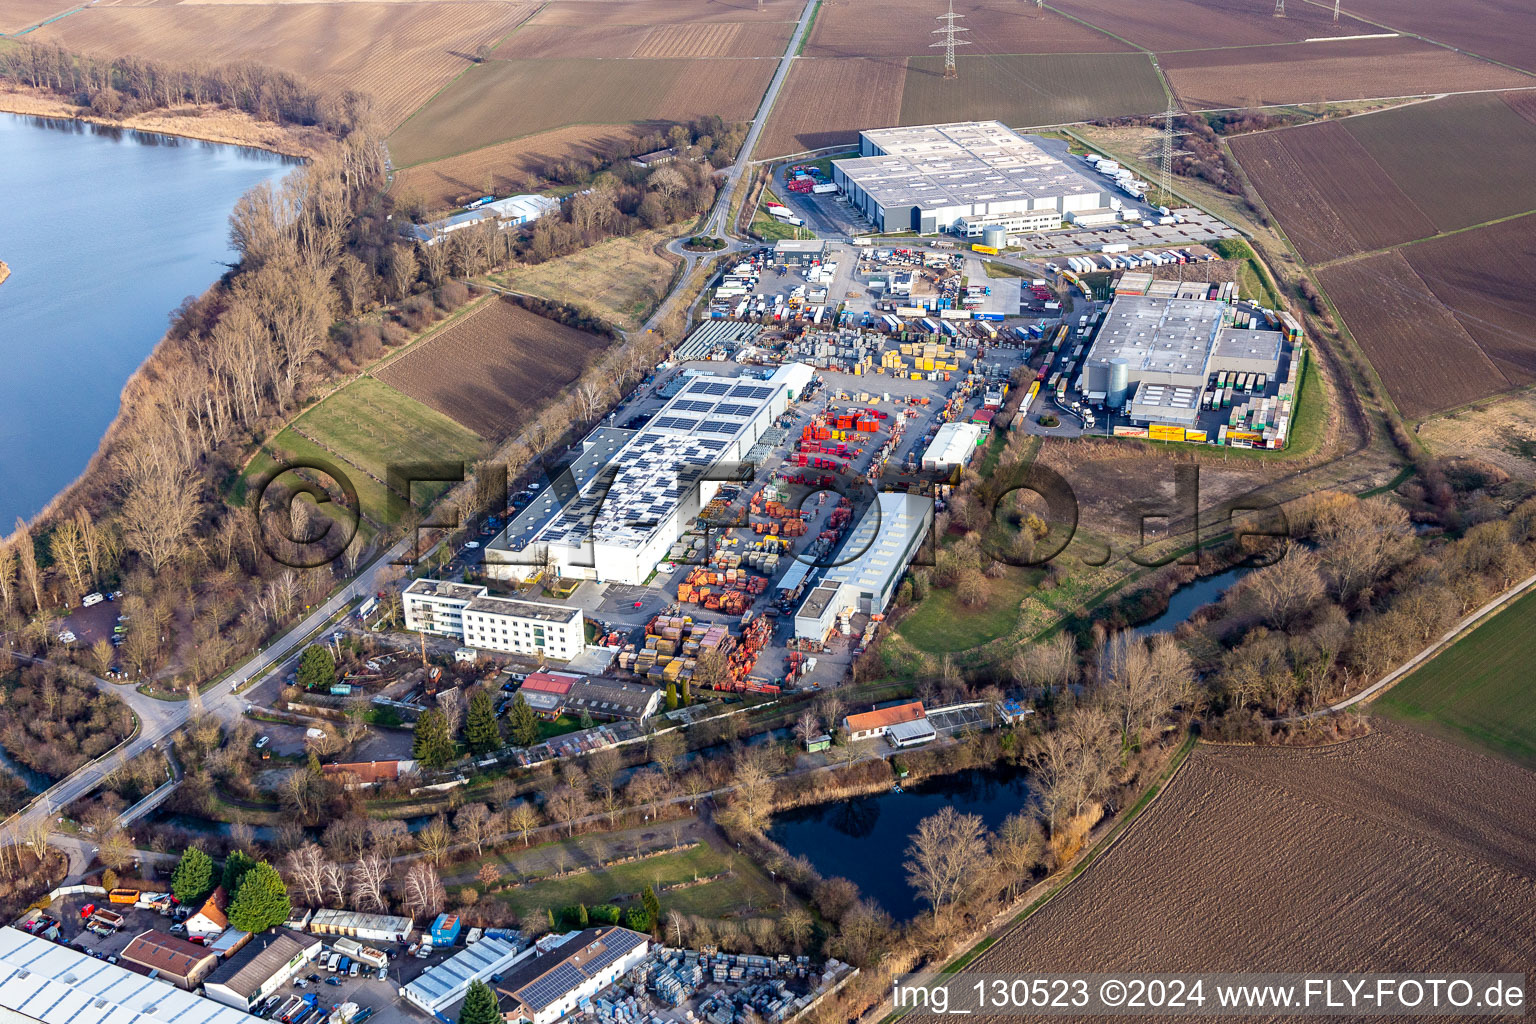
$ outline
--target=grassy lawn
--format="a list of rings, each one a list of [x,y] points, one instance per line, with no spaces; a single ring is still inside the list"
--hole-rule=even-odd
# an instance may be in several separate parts
[[[573,254],[533,266],[520,266],[490,278],[505,288],[569,304],[626,330],[637,330],[664,297],[675,271],[672,263],[652,250],[657,243],[670,237],[662,232],[643,232],[636,235],[610,239]]]
[[[1389,716],[1427,729],[1463,739],[1527,765],[1536,766],[1536,688],[1532,684],[1529,666],[1536,660],[1536,593],[1522,597],[1386,692],[1374,705]]]
[[[390,519],[387,487],[390,468],[415,464],[471,461],[482,453],[485,442],[459,424],[372,377],[362,377],[336,392],[303,414],[270,441],[246,469],[244,480],[255,479],[277,464],[274,452],[281,452],[287,459],[314,458],[340,464],[357,490],[365,517],[382,524]],[[445,491],[449,485],[417,483],[411,487],[415,505],[422,506]]]
[[[558,736],[575,731],[581,728],[580,719],[563,714],[553,721],[541,719],[539,725],[539,738],[541,742]]]
[[[798,228],[770,215],[763,209],[767,204],[781,202],[771,189],[764,188],[763,192],[750,227],[751,232],[768,241],[775,241],[784,239],[807,238],[815,237],[811,231],[803,227]]]
[[[968,608],[959,601],[953,590],[935,588],[898,627],[899,634],[917,650],[938,654],[968,650],[1008,634],[1018,622],[1020,604],[1041,575],[1038,570],[1009,567],[1001,577],[990,581],[987,601],[978,607]]]
[[[778,901],[778,891],[742,856],[729,863],[725,854],[701,842],[689,848],[607,868],[595,869],[565,878],[545,881],[494,895],[524,917],[580,902],[590,906],[633,898],[647,885],[674,884],[735,869],[734,877],[659,895],[663,910],[720,918],[745,909],[748,903],[760,909]]]

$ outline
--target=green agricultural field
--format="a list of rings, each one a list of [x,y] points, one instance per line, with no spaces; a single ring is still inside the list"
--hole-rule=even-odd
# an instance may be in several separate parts
[[[364,516],[378,524],[390,521],[387,482],[390,468],[417,464],[472,461],[482,453],[485,442],[459,424],[372,377],[362,377],[336,392],[303,414],[265,446],[243,475],[246,480],[257,479],[278,463],[275,452],[283,455],[282,462],[315,457],[338,465],[356,487]],[[419,508],[446,491],[448,483],[416,483],[410,496]]]
[[[1390,716],[1423,728],[1461,738],[1529,766],[1536,766],[1536,687],[1529,668],[1536,660],[1536,594],[1529,594],[1518,600],[1387,691],[1374,705]]]
[[[979,55],[958,57],[959,81],[944,80],[942,57],[913,57],[908,60],[900,114],[900,124],[924,124],[973,119],[996,119],[1014,127],[1061,124],[1162,111],[1168,102],[1161,79],[1147,54],[1137,53],[1094,54]]]
[[[744,856],[730,857],[704,842],[686,849],[509,890],[486,898],[497,898],[508,904],[521,918],[581,902],[589,906],[631,900],[648,885],[668,885],[732,871],[733,877],[660,894],[663,913],[672,910],[716,919],[744,912],[749,904],[761,911],[777,903],[780,893]]]

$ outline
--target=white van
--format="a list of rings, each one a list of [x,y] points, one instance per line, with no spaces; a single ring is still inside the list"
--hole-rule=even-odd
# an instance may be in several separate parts
[[[332,952],[325,962],[325,968],[327,972],[335,973],[341,959],[341,953]]]
[[[85,596],[82,600],[82,607],[90,607],[102,603],[105,599],[104,595],[98,592],[94,592]]]

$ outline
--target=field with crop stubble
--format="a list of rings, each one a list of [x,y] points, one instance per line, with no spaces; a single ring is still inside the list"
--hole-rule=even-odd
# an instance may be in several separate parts
[[[1201,746],[1113,850],[1057,897],[964,969],[975,974],[1105,971],[1526,971],[1536,953],[1536,773],[1399,726],[1387,725],[1363,739],[1320,750]]]

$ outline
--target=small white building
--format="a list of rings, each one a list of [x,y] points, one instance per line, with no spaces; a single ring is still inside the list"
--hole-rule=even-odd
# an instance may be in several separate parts
[[[922,457],[922,468],[929,471],[946,472],[955,468],[967,466],[975,453],[982,434],[981,425],[973,423],[952,422],[940,425],[933,440],[925,450]]]
[[[997,214],[975,214],[963,216],[955,221],[954,230],[956,234],[969,238],[981,237],[988,227],[1001,227],[1009,234],[1039,233],[1059,229],[1062,225],[1062,214],[1053,207],[1033,210],[1022,210]]]
[[[402,594],[406,629],[452,637],[475,649],[539,656],[567,662],[585,649],[584,617],[580,608],[552,603],[491,596],[487,587],[424,579],[413,581]]]
[[[889,607],[902,576],[926,536],[933,519],[933,498],[896,492],[885,492],[866,510],[838,552],[834,564],[812,588],[794,615],[795,636],[823,642],[842,616],[855,614],[878,615]]]
[[[843,726],[850,740],[856,742],[888,735],[893,728],[918,722],[926,722],[926,712],[921,702],[916,701],[845,716]],[[928,733],[934,732],[929,725]]]
[[[200,937],[206,940],[220,935],[229,927],[225,910],[228,900],[224,887],[219,886],[210,895],[199,910],[184,921],[188,938]]]
[[[206,978],[203,990],[208,999],[242,1010],[257,1005],[307,967],[320,953],[323,945],[321,939],[280,929],[258,935],[227,959]]]
[[[428,1014],[438,1014],[463,997],[473,979],[485,980],[501,973],[534,953],[532,947],[520,952],[514,943],[498,938],[482,938],[441,964],[431,968],[400,990],[402,997]]]
[[[316,910],[309,925],[312,934],[344,936],[371,942],[406,942],[415,924],[412,917],[375,914],[329,909]]]
[[[537,955],[521,961],[514,971],[504,976],[497,990],[503,998],[503,1016],[508,1023],[549,1024],[574,1011],[582,999],[588,998],[610,985],[644,961],[650,953],[650,941],[647,936],[623,927],[609,926],[589,929],[542,941]]]

